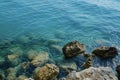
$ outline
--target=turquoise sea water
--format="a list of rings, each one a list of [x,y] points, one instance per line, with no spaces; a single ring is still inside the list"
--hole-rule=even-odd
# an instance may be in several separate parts
[[[89,53],[95,48],[99,46],[107,45],[108,46],[114,46],[120,49],[120,1],[118,0],[0,0],[0,39],[3,40],[10,40],[15,41],[12,43],[16,43],[21,44],[19,39],[22,39],[23,41],[23,45],[26,45],[24,43],[28,43],[26,47],[24,49],[32,48],[34,49],[38,48],[38,44],[40,50],[44,50],[49,52],[51,57],[58,59],[57,57],[62,56],[61,52],[56,58],[56,53],[60,53],[59,52],[52,50],[51,51],[51,47],[48,47],[52,44],[57,45],[62,47],[68,42],[75,40],[77,40],[86,45],[87,49],[88,54]],[[32,41],[28,40],[27,36],[32,36],[34,39]],[[4,53],[4,50],[2,50],[0,55],[5,57]],[[43,42],[48,42],[46,43]]]

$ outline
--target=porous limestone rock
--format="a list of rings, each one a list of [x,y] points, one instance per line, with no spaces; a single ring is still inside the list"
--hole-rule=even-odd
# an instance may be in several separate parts
[[[52,64],[46,64],[46,65],[40,68],[38,68],[35,70],[34,79],[37,80],[55,80],[59,72],[59,69],[56,65]]]
[[[66,58],[70,58],[76,56],[80,54],[83,54],[85,52],[85,48],[84,44],[82,44],[77,41],[73,41],[68,43],[62,48],[64,54]]]
[[[97,68],[91,67],[89,68],[79,72],[74,71],[69,74],[66,79],[67,80],[118,80],[116,76],[115,75],[115,74],[110,67],[101,67]]]

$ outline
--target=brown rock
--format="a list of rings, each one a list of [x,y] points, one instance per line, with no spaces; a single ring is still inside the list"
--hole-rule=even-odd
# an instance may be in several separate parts
[[[79,54],[83,54],[85,51],[85,46],[77,41],[73,41],[68,43],[62,48],[64,54],[66,58],[70,58],[78,55]]]
[[[46,65],[40,68],[35,70],[34,79],[37,80],[55,80],[59,72],[59,68],[55,65],[53,64],[46,64]]]
[[[103,47],[100,47],[92,51],[94,52],[91,52],[100,58],[105,58],[103,59],[108,58],[112,58],[116,56],[117,54],[118,56],[118,52],[117,48],[113,47],[101,46]]]

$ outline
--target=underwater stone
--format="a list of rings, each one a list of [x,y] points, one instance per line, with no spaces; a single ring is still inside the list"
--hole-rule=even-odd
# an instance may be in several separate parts
[[[37,80],[55,80],[59,73],[59,69],[56,65],[52,64],[46,64],[46,65],[40,68],[38,68],[35,70],[34,79]]]
[[[42,66],[44,64],[49,61],[49,54],[46,52],[40,52],[39,54],[35,56],[31,62],[32,65],[38,67],[38,66]]]
[[[92,67],[93,63],[93,59],[94,55],[92,54],[84,54],[84,56],[88,58],[87,59],[83,64],[82,67],[85,69],[91,67]]]
[[[74,71],[69,74],[66,79],[67,80],[118,80],[116,76],[115,75],[115,74],[110,67],[101,67],[97,68],[91,67],[89,68],[79,72]]]
[[[28,78],[24,75],[20,75],[16,80],[24,80]]]
[[[117,48],[113,47],[101,46],[103,47],[100,47],[92,51],[94,52],[91,52],[100,58],[106,59],[107,58],[112,58],[116,56],[117,54],[118,56],[118,52]]]
[[[85,46],[77,41],[73,41],[68,43],[62,48],[64,54],[66,58],[70,58],[76,56],[80,54],[83,54],[85,51]]]
[[[27,56],[29,60],[33,60],[34,57],[38,55],[36,54],[39,52],[36,51],[31,49],[31,50],[28,51]]]
[[[16,78],[16,69],[14,68],[8,68],[7,71],[7,75],[6,80],[15,80]]]
[[[60,72],[58,76],[60,78],[66,76],[72,71],[77,70],[77,66],[75,62],[71,61],[64,61],[64,60],[56,64],[59,66],[60,70]]]

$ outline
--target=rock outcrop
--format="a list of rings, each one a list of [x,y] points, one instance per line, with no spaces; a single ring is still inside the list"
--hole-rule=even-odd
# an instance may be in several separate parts
[[[117,54],[118,56],[118,52],[117,48],[113,47],[101,46],[103,47],[100,47],[92,51],[94,52],[91,52],[100,58],[106,59],[107,58],[112,58],[116,56]]]
[[[55,80],[59,72],[59,69],[56,65],[52,64],[46,64],[46,65],[42,67],[35,70],[34,79],[37,80]]]
[[[77,41],[73,41],[68,43],[62,48],[64,54],[66,58],[70,58],[76,56],[85,52],[85,46]]]
[[[79,72],[74,71],[69,74],[66,79],[67,80],[118,80],[114,73],[110,67],[101,67],[97,68],[91,67],[89,68]]]

